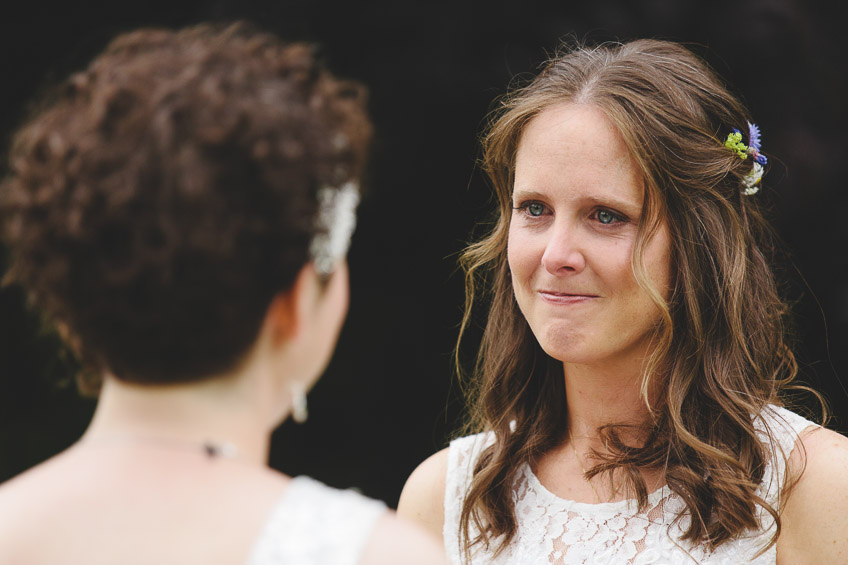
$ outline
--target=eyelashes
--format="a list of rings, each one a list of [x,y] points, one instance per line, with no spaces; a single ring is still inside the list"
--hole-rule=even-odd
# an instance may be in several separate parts
[[[547,206],[537,201],[526,201],[513,208],[515,211],[519,211],[530,217],[539,217],[543,215],[547,212],[550,212]]]
[[[610,225],[618,223],[625,223],[629,220],[624,216],[612,210],[604,208],[599,208],[594,211],[594,218],[600,223],[604,225]]]
[[[630,219],[625,215],[613,209],[601,206],[592,209],[588,218],[603,226],[612,226],[620,224],[629,223]],[[512,209],[518,212],[527,218],[533,220],[553,213],[549,207],[543,203],[535,200],[529,200],[520,203]]]

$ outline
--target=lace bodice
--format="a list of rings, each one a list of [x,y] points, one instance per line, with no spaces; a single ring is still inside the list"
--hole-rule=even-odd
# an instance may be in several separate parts
[[[548,491],[535,476],[529,465],[525,464],[519,471],[513,491],[518,530],[513,542],[496,558],[482,549],[472,554],[471,565],[492,564],[614,565],[672,564],[695,563],[703,565],[774,564],[776,560],[776,546],[758,555],[772,537],[775,526],[770,515],[761,509],[759,517],[762,527],[720,546],[713,552],[702,546],[681,541],[681,535],[689,523],[686,515],[676,525],[673,520],[686,507],[681,499],[666,487],[649,494],[647,508],[640,513],[634,500],[599,504],[582,503],[563,499]],[[446,486],[444,540],[447,553],[453,564],[462,564],[458,533],[460,509],[469,484],[474,463],[482,450],[493,438],[491,434],[480,434],[454,440],[450,445]],[[783,408],[771,407],[764,411],[756,426],[763,441],[767,440],[764,430],[767,426],[775,440],[769,450],[771,455],[758,494],[776,509],[785,472],[785,458],[791,453],[800,432],[814,424]]]
[[[273,510],[248,560],[247,565],[353,565],[357,564],[378,518],[386,512],[384,503],[366,498],[354,492],[334,489],[307,477],[295,477],[279,502]]]

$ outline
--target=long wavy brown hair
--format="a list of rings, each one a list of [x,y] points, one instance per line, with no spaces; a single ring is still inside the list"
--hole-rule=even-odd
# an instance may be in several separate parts
[[[779,513],[757,495],[769,452],[756,433],[754,421],[767,404],[780,404],[779,394],[797,375],[796,361],[785,340],[787,307],[780,295],[769,264],[775,241],[761,209],[760,198],[743,195],[743,180],[753,166],[723,146],[724,139],[734,128],[747,132],[748,113],[707,64],[682,46],[654,39],[573,49],[553,57],[531,83],[503,97],[483,140],[483,168],[491,180],[499,207],[490,233],[466,249],[460,259],[466,274],[466,307],[460,333],[460,344],[472,334],[474,314],[482,305],[488,312],[474,369],[465,376],[458,347],[457,364],[464,381],[472,419],[467,431],[491,430],[496,441],[479,456],[460,517],[460,535],[467,553],[477,543],[503,550],[517,532],[512,489],[520,465],[532,462],[568,436],[562,363],[548,356],[535,339],[514,298],[507,260],[507,247],[515,157],[524,127],[545,108],[562,103],[594,104],[618,128],[642,174],[645,186],[644,209],[632,257],[634,275],[663,314],[643,376],[642,393],[651,415],[643,430],[644,444],[631,445],[622,440],[622,425],[614,421],[598,430],[606,448],[586,477],[618,470],[643,510],[648,492],[640,470],[662,470],[668,488],[681,497],[691,518],[683,539],[715,548],[747,529],[759,527],[758,506],[773,516],[780,532]],[[641,257],[653,230],[664,220],[671,234],[672,291],[667,302],[650,282]]]

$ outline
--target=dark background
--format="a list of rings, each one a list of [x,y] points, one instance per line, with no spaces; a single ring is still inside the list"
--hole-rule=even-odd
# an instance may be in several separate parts
[[[16,3],[16,15],[5,14],[0,25],[0,57],[4,78],[0,91],[0,141],[4,148],[33,96],[87,62],[116,34],[141,26],[181,26],[206,20],[249,19],[285,38],[318,42],[332,70],[368,84],[377,132],[368,198],[361,208],[360,222],[350,255],[352,306],[333,362],[310,396],[310,421],[301,427],[287,422],[274,436],[271,465],[290,474],[309,474],[337,487],[355,486],[394,505],[407,475],[420,460],[441,447],[460,422],[462,404],[450,363],[463,299],[462,276],[456,272],[456,255],[488,209],[488,187],[476,168],[479,136],[492,100],[518,75],[531,72],[555,49],[561,37],[598,41],[653,37],[682,41],[707,59],[744,99],[762,129],[770,166],[763,191],[756,196],[773,204],[773,219],[791,259],[783,263],[788,298],[794,301],[802,379],[827,395],[835,417],[831,425],[844,433],[848,428],[848,352],[848,235],[846,186],[848,70],[842,36],[847,22],[846,2],[838,13],[803,0],[749,0],[697,2],[690,0],[610,0],[548,2],[383,0],[372,2],[310,0],[115,2]],[[20,289],[0,290],[0,482],[68,446],[84,431],[94,403],[77,397],[71,378],[74,361],[58,354],[56,338],[42,332],[37,316],[25,311]]]

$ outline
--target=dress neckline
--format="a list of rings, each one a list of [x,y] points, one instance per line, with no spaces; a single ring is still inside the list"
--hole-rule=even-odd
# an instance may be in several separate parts
[[[551,504],[556,504],[564,508],[578,510],[584,513],[618,513],[625,510],[635,511],[638,507],[638,501],[632,498],[618,501],[596,503],[580,502],[562,497],[549,490],[538,478],[527,461],[521,468],[531,488],[536,491]],[[648,494],[647,500],[648,506],[654,506],[663,498],[673,491],[665,484]]]

